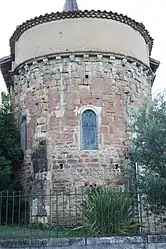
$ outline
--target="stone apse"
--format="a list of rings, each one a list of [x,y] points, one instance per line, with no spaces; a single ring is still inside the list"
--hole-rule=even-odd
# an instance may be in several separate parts
[[[151,102],[151,90],[159,62],[150,57],[153,44],[153,40],[143,24],[139,23],[124,15],[105,11],[81,11],[77,9],[65,8],[63,12],[51,13],[29,20],[17,27],[10,40],[11,55],[0,60],[1,70],[11,95],[16,116],[20,125],[21,137],[21,145],[25,152],[24,164],[20,173],[25,192],[53,193],[57,190],[77,188],[84,186],[96,185],[123,186],[122,172],[128,163],[131,133],[128,115],[130,109],[139,108],[145,100]]]

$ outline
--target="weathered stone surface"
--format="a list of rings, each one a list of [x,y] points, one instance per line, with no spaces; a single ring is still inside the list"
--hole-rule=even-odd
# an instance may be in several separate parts
[[[40,173],[46,172],[48,181],[45,185],[45,191],[54,190],[65,187],[71,188],[79,187],[92,184],[101,185],[105,184],[113,186],[123,184],[121,177],[121,170],[128,162],[126,159],[126,152],[130,145],[130,133],[128,121],[128,111],[133,108],[141,106],[145,99],[151,100],[151,82],[149,75],[154,76],[149,68],[139,62],[132,63],[126,58],[112,56],[113,63],[110,63],[110,56],[88,54],[88,56],[81,56],[46,58],[37,62],[30,63],[18,70],[18,75],[13,77],[14,81],[15,90],[13,94],[13,102],[19,119],[26,114],[28,125],[28,149],[25,156],[25,163],[22,171],[23,181],[26,190],[34,182],[27,179],[31,178],[38,177]],[[96,111],[98,120],[98,132],[99,150],[93,151],[85,151],[81,150],[81,113],[90,107]],[[45,144],[41,145],[44,140]]]
[[[95,238],[66,238],[52,239],[54,238],[46,239],[37,239],[15,240],[0,240],[0,247],[3,248],[32,248],[30,249],[37,248],[42,248],[53,249],[51,248],[60,249],[67,249],[65,248],[72,249],[164,249],[166,248],[166,244],[165,242],[161,242],[158,240],[154,243],[148,243],[147,241],[147,237],[144,238],[140,237],[118,237],[118,240],[116,236],[115,237]]]

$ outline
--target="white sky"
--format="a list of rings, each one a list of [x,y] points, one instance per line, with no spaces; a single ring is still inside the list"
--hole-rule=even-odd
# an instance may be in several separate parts
[[[125,14],[139,22],[143,22],[146,27],[149,31],[151,36],[155,39],[152,54],[152,58],[159,60],[161,63],[160,67],[157,72],[157,76],[154,85],[153,90],[161,89],[165,88],[165,81],[166,73],[164,72],[164,68],[166,71],[166,29],[164,24],[166,23],[166,5],[165,0],[77,0],[78,2],[79,8],[83,10],[86,9],[90,10],[91,9],[110,10],[116,12]],[[0,7],[0,35],[1,33],[0,42],[0,58],[9,55],[9,40],[17,25],[19,25],[26,20],[42,14],[59,11],[63,10],[64,0],[1,0]],[[0,89],[5,90],[5,84],[0,74]]]

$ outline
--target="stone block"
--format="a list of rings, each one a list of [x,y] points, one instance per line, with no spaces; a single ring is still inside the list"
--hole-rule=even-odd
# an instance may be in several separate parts
[[[114,244],[116,241],[116,237],[104,237],[102,238],[89,238],[86,240],[86,244],[89,245],[102,245],[100,246],[107,244],[111,245],[109,244]]]
[[[97,168],[99,167],[99,164],[97,163],[87,163],[87,165],[88,167]]]
[[[109,132],[109,126],[105,126],[101,125],[100,128],[100,132],[103,134],[108,134]]]
[[[69,120],[72,119],[70,120],[76,119],[76,116],[74,111],[68,111],[66,110],[64,114],[65,118],[68,120]]]
[[[166,249],[166,243],[149,243],[151,244],[147,244],[146,249]]]
[[[148,235],[147,237],[148,243],[166,243],[166,235]]]
[[[47,119],[46,121],[46,117],[41,117],[37,118],[37,125],[41,125],[46,123]]]

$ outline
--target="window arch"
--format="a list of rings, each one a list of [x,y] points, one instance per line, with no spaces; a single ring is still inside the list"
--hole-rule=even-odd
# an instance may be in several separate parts
[[[97,120],[97,116],[95,112],[93,110],[89,109],[87,110],[85,110],[82,115],[82,149],[85,150],[97,150],[98,148],[98,137]]]
[[[26,150],[27,148],[27,124],[26,117],[23,117],[21,121],[20,131],[21,139],[21,149]]]

